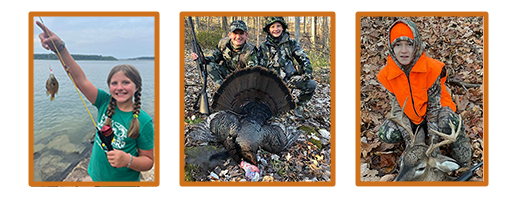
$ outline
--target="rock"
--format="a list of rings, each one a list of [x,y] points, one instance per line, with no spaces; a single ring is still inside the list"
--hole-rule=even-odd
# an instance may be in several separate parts
[[[210,179],[215,180],[219,180],[219,176],[215,173],[213,172],[211,172],[209,176]]]
[[[332,139],[331,138],[331,133],[329,132],[325,129],[322,129],[318,130],[318,131],[321,136],[322,137],[328,140]]]
[[[331,172],[329,171],[325,171],[323,175],[322,176],[324,180],[325,178],[325,181],[330,181],[331,180],[330,176],[331,178]]]

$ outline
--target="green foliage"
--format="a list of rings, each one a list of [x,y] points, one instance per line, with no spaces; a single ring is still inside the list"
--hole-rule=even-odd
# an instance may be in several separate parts
[[[223,33],[224,33],[222,29],[219,29],[215,30],[204,30],[197,32],[196,33],[197,38],[198,42],[202,49],[213,49],[217,45],[219,41],[222,37]]]
[[[300,126],[298,129],[303,131],[306,135],[310,135],[314,133],[317,133],[315,129],[314,128],[309,126],[303,125],[304,126]]]
[[[193,181],[195,181],[195,177],[194,179],[193,174],[194,173],[200,170],[201,168],[199,166],[192,164],[186,164],[184,170],[185,174],[184,175],[184,180],[188,182]]]
[[[190,119],[186,118],[185,121],[186,123],[191,124],[198,124],[203,121],[203,119],[199,117],[196,116],[195,119]]]
[[[311,51],[306,53],[308,55],[311,62],[312,67],[315,68],[330,67],[330,55],[322,52],[316,51]]]
[[[305,125],[298,128],[298,129],[303,131],[307,136],[317,135],[319,134],[315,129],[315,128],[308,126]],[[309,142],[310,142],[316,146],[320,149],[322,148],[322,144],[320,140],[315,139],[311,137],[309,140]]]
[[[310,138],[309,141],[310,142],[316,146],[320,149],[322,148],[322,144],[321,141],[313,138]]]

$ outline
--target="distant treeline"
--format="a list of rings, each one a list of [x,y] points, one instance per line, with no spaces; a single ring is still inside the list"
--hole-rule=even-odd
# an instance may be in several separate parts
[[[154,57],[138,57],[136,58],[129,58],[126,60],[154,60]]]
[[[84,55],[72,54],[72,56],[74,59],[75,60],[96,60],[113,61],[117,61],[118,59],[112,56],[91,55]],[[48,54],[34,54],[34,59],[55,60],[58,60],[57,56],[51,53]]]

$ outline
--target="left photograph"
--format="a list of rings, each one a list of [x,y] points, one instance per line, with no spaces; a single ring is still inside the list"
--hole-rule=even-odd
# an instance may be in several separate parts
[[[158,99],[159,77],[158,68],[159,12],[56,12],[29,12],[29,185],[34,186],[157,186],[159,182],[157,171],[158,167]]]

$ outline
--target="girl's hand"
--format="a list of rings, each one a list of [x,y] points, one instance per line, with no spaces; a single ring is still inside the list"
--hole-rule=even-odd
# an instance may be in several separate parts
[[[43,32],[39,34],[40,42],[41,40],[42,47],[48,50],[53,50],[51,51],[56,52],[56,48],[58,49],[57,51],[61,51],[64,47],[64,43],[56,34],[51,31],[44,25],[41,22],[37,21],[36,20],[36,24],[40,27]],[[54,46],[55,43],[55,48]]]
[[[127,167],[130,161],[130,156],[129,154],[125,152],[120,150],[115,149],[111,151],[108,151],[107,154],[107,158],[111,166],[115,167],[116,168]]]

